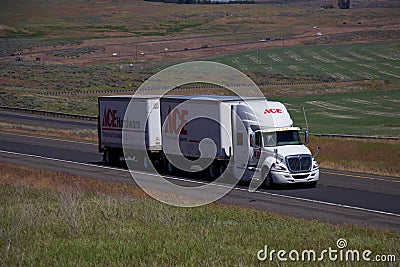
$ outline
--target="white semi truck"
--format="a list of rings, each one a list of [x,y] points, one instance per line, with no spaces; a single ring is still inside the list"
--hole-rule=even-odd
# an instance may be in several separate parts
[[[177,166],[174,162],[184,162],[184,166],[193,170],[206,168],[210,178],[217,178],[229,167],[230,173],[238,179],[249,181],[253,179],[262,181],[268,187],[274,184],[285,184],[306,183],[314,187],[319,179],[319,168],[309,149],[304,145],[300,136],[300,128],[293,126],[293,122],[283,103],[268,101],[263,98],[245,98],[226,96],[164,96],[160,99],[156,96],[128,96],[111,96],[99,97],[99,120],[98,125],[99,151],[103,153],[105,162],[114,163],[122,158],[135,160],[143,168],[149,168],[151,162],[156,168],[172,173]],[[305,143],[308,143],[308,132],[305,131]]]

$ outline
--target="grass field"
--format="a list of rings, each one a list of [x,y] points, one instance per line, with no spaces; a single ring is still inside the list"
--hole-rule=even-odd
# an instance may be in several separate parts
[[[321,9],[322,4],[317,1],[306,1],[307,5],[296,3],[287,2],[283,5],[268,4],[248,5],[242,5],[239,10],[238,5],[191,5],[163,4],[136,0],[132,1],[89,1],[83,0],[53,1],[29,1],[17,0],[4,2],[0,14],[0,22],[5,25],[0,28],[0,36],[9,37],[33,37],[51,40],[80,40],[85,39],[142,36],[161,36],[175,34],[212,33],[257,30],[279,31],[286,34],[295,33],[304,26],[325,25],[334,25],[342,21],[346,21],[348,26],[365,27],[356,23],[360,21],[369,25],[376,22],[375,18],[384,15],[381,21],[388,22],[397,19],[396,6],[390,9],[386,3],[379,3],[373,10],[362,5],[371,1],[358,0],[357,7],[351,13],[336,9]]]
[[[397,163],[400,162],[400,141],[370,140],[364,140],[311,136],[309,147],[314,155],[315,154],[317,145],[321,147],[317,160],[321,168],[333,169],[338,170],[383,175],[395,177],[400,177],[400,165]]]
[[[23,50],[25,59],[35,60],[36,56],[57,62],[63,61],[77,65],[91,62],[114,61],[112,54],[116,52],[126,56],[125,60],[131,60],[137,49],[147,55],[142,58],[148,62],[155,60],[162,62],[167,60],[178,61],[201,57],[215,57],[216,55],[233,53],[238,50],[261,49],[273,43],[279,46],[282,41],[272,41],[277,38],[286,37],[285,45],[349,43],[353,42],[398,41],[400,34],[396,27],[399,23],[398,11],[399,5],[391,1],[385,2],[380,1],[358,0],[349,12],[335,8],[322,8],[325,4],[319,1],[286,1],[280,4],[262,1],[252,5],[185,5],[149,2],[140,0],[128,1],[95,1],[79,0],[57,1],[27,1],[17,0],[5,2],[0,10],[0,54],[9,55]],[[166,47],[171,51],[183,50],[183,53],[164,53]],[[262,43],[258,40],[270,38],[271,42]],[[216,48],[210,49],[199,49],[204,45]],[[253,42],[249,47],[236,45]],[[182,37],[195,37],[199,37],[195,39],[182,39]],[[319,31],[325,35],[316,38]],[[172,38],[180,38],[178,40],[165,41]],[[29,52],[38,53],[28,57]],[[226,45],[236,44],[231,48]]]
[[[224,63],[242,71],[259,84],[268,83],[281,83],[350,80],[367,80],[371,82],[365,82],[366,86],[376,80],[382,80],[398,86],[400,79],[400,42],[378,43],[347,45],[323,46],[310,46],[275,48],[231,55],[211,60]],[[67,64],[62,64],[34,62],[18,62],[0,61],[0,78],[2,82],[0,86],[0,91],[8,91],[34,94],[48,92],[75,92],[101,90],[108,90],[124,88],[133,90],[149,77],[161,69],[161,67],[149,67],[138,65],[133,69],[125,62],[119,62],[89,66],[75,66]],[[378,89],[387,89],[394,85],[384,84]],[[265,91],[268,97],[268,87]],[[276,95],[280,92],[275,90]],[[307,91],[308,87],[302,90]]]
[[[285,103],[296,125],[305,128],[306,126],[303,111],[303,107],[305,108],[308,121],[309,129],[311,133],[324,133],[368,135],[379,135],[400,136],[400,112],[399,108],[400,102],[400,90],[392,90],[390,91],[379,91],[359,92],[336,94],[312,96],[290,97],[279,97],[273,98]]]
[[[271,249],[299,250],[312,249],[319,252],[330,247],[336,249],[336,241],[340,238],[345,238],[349,244],[346,249],[371,250],[373,256],[379,254],[392,254],[398,260],[400,256],[399,235],[395,232],[340,225],[335,225],[283,216],[272,213],[244,208],[213,204],[198,208],[178,208],[166,205],[145,196],[138,188],[124,184],[98,181],[76,176],[22,167],[1,163],[0,190],[0,252],[0,265],[5,266],[29,265],[42,266],[92,266],[97,265],[122,266],[265,266],[272,262],[258,262],[256,253],[266,245]],[[324,266],[337,266],[338,262],[332,262],[326,257],[324,261],[317,263]],[[308,262],[290,262],[290,266],[304,266]],[[351,262],[351,266],[365,266],[366,262]],[[381,266],[375,262],[367,266]],[[284,264],[275,260],[272,264]],[[388,267],[397,263],[387,263]]]
[[[69,139],[79,141],[92,141],[95,145],[98,140],[97,130],[87,129],[59,129],[49,128],[31,125],[25,125],[6,122],[0,122],[0,131],[2,132],[14,134],[27,134],[31,136],[48,137],[58,137],[61,139]]]
[[[286,103],[297,125],[305,126],[301,108],[305,106],[309,119],[310,131],[314,133],[330,133],[376,135],[399,135],[400,117],[398,106],[400,99],[399,81],[400,73],[399,42],[384,43],[326,46],[287,47],[260,51],[258,59],[257,52],[243,53],[219,58],[218,61],[226,63],[243,71],[257,82],[307,82],[340,80],[340,76],[346,75],[347,79],[363,79],[369,77],[373,80],[350,83],[340,83],[300,86],[266,87],[261,88],[266,96]],[[81,67],[69,65],[52,65],[27,62],[1,62],[0,77],[3,83],[0,87],[0,104],[5,105],[91,115],[97,115],[97,95],[39,95],[48,92],[80,92],[98,90],[127,89],[132,88],[132,91],[151,75],[160,69],[156,67],[140,69],[119,68],[117,65],[105,64]],[[334,54],[343,51],[341,55]],[[178,93],[191,93],[182,91]]]
[[[292,76],[298,75],[303,76],[310,76],[322,80],[371,80],[375,79],[400,81],[400,42],[385,43],[380,43],[341,45],[332,45],[289,47],[274,48],[231,55],[216,59],[217,61],[234,67],[246,73],[263,73],[267,76],[263,82],[268,83],[268,73],[271,77],[275,74],[284,74]]]

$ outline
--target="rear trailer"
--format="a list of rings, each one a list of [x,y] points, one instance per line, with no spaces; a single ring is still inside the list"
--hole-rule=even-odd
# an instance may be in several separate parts
[[[124,139],[124,143],[126,151],[132,151],[132,156],[137,157],[138,151],[143,151],[143,147],[150,151],[160,152],[162,148],[161,131],[159,104],[159,100],[154,97],[145,96],[133,98],[129,96],[111,96],[99,97],[98,102],[99,111],[98,124],[99,152],[103,153],[105,161],[111,163],[117,163],[123,155],[123,138],[122,134],[125,134]]]

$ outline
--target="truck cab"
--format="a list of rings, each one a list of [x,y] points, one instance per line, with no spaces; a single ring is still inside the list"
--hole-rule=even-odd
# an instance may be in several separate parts
[[[253,155],[251,156],[249,166],[255,166],[255,171],[254,178],[263,180],[264,183],[268,188],[274,184],[284,184],[307,183],[312,186],[316,185],[319,179],[319,168],[309,149],[303,143],[300,134],[300,128],[296,127],[286,127],[284,128],[261,129],[256,131],[251,135]]]

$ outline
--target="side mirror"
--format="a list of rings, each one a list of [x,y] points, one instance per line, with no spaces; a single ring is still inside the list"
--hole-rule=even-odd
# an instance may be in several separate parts
[[[305,144],[308,145],[309,143],[309,133],[307,129],[305,132]]]
[[[275,157],[275,161],[277,164],[278,151],[279,150],[275,148],[274,151]]]
[[[317,151],[313,156],[315,159],[317,157],[320,151],[321,147],[319,146],[316,147]]]

